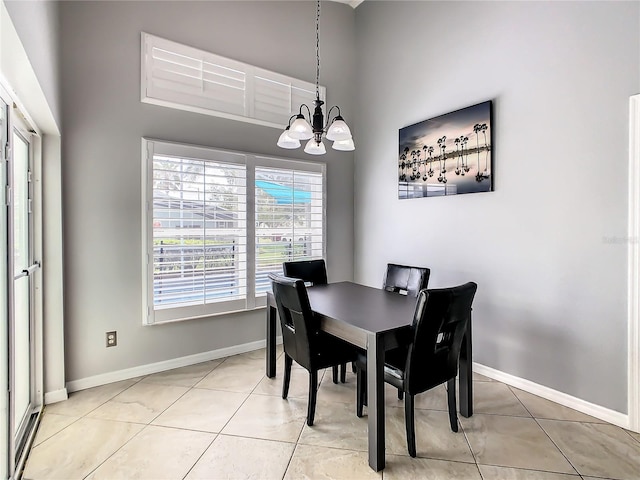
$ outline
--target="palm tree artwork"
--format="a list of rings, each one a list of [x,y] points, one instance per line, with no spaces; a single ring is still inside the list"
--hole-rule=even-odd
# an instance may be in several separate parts
[[[446,167],[446,136],[443,136],[437,140],[438,145],[441,151],[440,175],[437,180],[442,183],[447,183],[446,172],[447,172]]]
[[[464,177],[465,173],[469,172],[470,168],[468,165],[468,152],[466,155],[464,152],[466,146],[469,139],[466,135],[463,135],[459,138],[461,139],[463,156],[462,165],[463,163],[463,169],[462,174]]]
[[[493,156],[491,128],[492,124],[492,102],[488,101],[438,116],[399,129],[398,170],[398,197],[402,199],[463,194],[466,193],[489,192],[493,190],[492,162]],[[447,175],[449,171],[456,174]]]
[[[473,128],[473,130],[476,135],[476,140],[477,162],[477,172],[476,177],[475,177],[477,182],[481,182],[483,179],[482,175],[480,173],[480,155],[479,138],[479,134],[482,130],[482,126],[479,124],[475,124]]]
[[[490,149],[489,143],[488,145],[487,141],[486,132],[488,129],[486,122],[481,125],[481,131],[483,134],[484,139],[485,155],[485,167],[482,176],[484,177],[482,178],[487,178],[489,174],[488,173],[488,161]]]
[[[457,158],[456,163],[456,167],[455,171],[456,175],[460,175],[461,171],[460,166],[461,161],[460,142],[460,138],[456,138],[454,141],[456,148],[456,156]]]
[[[432,164],[432,160],[433,147],[431,146],[423,145],[424,157],[424,161],[423,161],[425,168],[424,174],[422,178],[423,182],[427,181],[429,177],[433,176]],[[427,164],[430,167],[427,171]],[[428,154],[428,159],[427,157]]]
[[[405,182],[407,177],[405,172],[405,168],[408,168],[407,157],[408,152],[409,154],[409,149],[410,148],[406,147],[403,152],[400,156],[400,161],[401,173],[399,178],[401,182]]]
[[[425,146],[426,152],[428,153],[429,157],[429,169],[427,173],[429,177],[433,177],[434,173],[434,171],[432,167],[433,165],[433,159],[432,155],[434,151],[434,147],[432,146]],[[425,181],[428,179],[424,178],[423,180]]]

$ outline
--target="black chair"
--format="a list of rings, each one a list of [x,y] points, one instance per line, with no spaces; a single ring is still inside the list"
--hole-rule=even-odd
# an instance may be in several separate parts
[[[309,394],[307,420],[309,426],[313,425],[317,393],[317,372],[322,369],[354,361],[362,351],[346,342],[319,329],[319,320],[311,310],[305,285],[303,280],[269,274],[282,329],[285,363],[282,398],[287,399],[293,360],[309,371]]]
[[[419,292],[424,289],[428,288],[428,284],[430,275],[430,269],[425,267],[419,267],[395,264],[387,264],[387,268],[383,282],[383,288],[387,291],[403,294],[417,298]],[[403,391],[398,389],[398,399],[403,400]]]
[[[323,285],[328,283],[327,276],[326,265],[324,259],[317,259],[319,260],[297,261],[284,262],[283,265],[284,276],[303,280],[305,284],[316,285]],[[342,383],[346,383],[346,365],[340,365],[340,379]],[[333,379],[333,383],[338,384],[338,366],[334,366],[332,370]]]
[[[310,283],[313,285],[321,285],[328,284],[326,267],[324,259],[319,259],[319,260],[283,262],[283,270],[286,277],[302,279],[306,283]]]
[[[472,303],[477,287],[476,283],[470,282],[460,286],[440,289],[422,290],[419,294],[408,343],[385,356],[384,381],[405,392],[405,420],[409,455],[416,457],[416,449],[414,415],[414,396],[447,382],[449,418],[452,431],[458,432],[455,380],[458,370],[460,351],[467,325],[470,320]],[[361,418],[363,406],[366,402],[366,357],[360,356],[357,361],[357,416]]]
[[[430,273],[430,269],[423,267],[418,267],[394,264],[388,264],[383,283],[383,289],[394,292],[408,295],[413,297],[417,297],[419,292],[423,289],[428,288],[428,284]]]

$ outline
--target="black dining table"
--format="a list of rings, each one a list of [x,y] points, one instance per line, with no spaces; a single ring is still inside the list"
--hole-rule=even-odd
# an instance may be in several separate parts
[[[399,339],[409,331],[415,310],[416,298],[395,293],[350,282],[339,282],[314,286],[307,289],[311,308],[320,319],[320,329],[365,350],[367,358],[368,432],[368,452],[369,464],[374,471],[381,471],[385,466],[385,418],[384,395],[384,372],[385,352],[398,346]],[[465,417],[472,416],[472,360],[471,321],[467,328],[460,355],[459,378],[460,413]],[[267,339],[266,374],[269,378],[276,375],[276,305],[274,296],[270,291],[267,295],[267,324],[266,333]]]

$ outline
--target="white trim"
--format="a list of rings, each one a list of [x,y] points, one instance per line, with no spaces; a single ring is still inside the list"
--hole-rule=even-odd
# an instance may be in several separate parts
[[[106,373],[67,382],[66,389],[69,393],[106,384],[138,377],[196,364],[208,361],[248,352],[260,349],[266,347],[266,339],[252,342],[200,353],[154,363]],[[282,337],[276,337],[276,344],[282,344]]]
[[[629,425],[629,419],[628,415],[588,402],[584,400],[536,383],[474,362],[473,367],[474,372],[504,383],[562,405],[607,422],[627,429]]]
[[[54,403],[60,402],[68,399],[68,393],[66,388],[61,389],[49,392],[45,392],[44,397],[44,404],[47,405]]]
[[[628,405],[629,427],[632,431],[640,432],[640,244],[640,105],[640,95],[635,95],[630,98],[630,106],[629,163],[629,207],[628,276],[628,310],[629,314],[628,335]]]

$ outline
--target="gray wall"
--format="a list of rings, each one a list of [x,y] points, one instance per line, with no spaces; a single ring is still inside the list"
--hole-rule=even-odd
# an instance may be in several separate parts
[[[627,412],[627,243],[609,240],[627,237],[628,98],[640,90],[640,3],[634,2],[365,2],[357,8],[358,144],[355,173],[355,279],[374,286],[380,283],[386,262],[405,262],[432,267],[431,286],[446,286],[473,280],[479,285],[474,308],[474,361],[620,412]],[[495,192],[448,197],[401,200],[397,198],[398,128],[489,99],[494,101],[494,154]]]
[[[21,57],[13,56],[21,48],[13,45],[2,45],[6,49],[13,48],[11,69],[14,82],[12,86],[42,133],[41,203],[36,199],[36,210],[41,204],[42,212],[36,211],[36,218],[42,218],[42,248],[39,248],[40,241],[36,240],[36,258],[42,262],[43,332],[44,393],[56,393],[59,399],[66,397],[64,368],[63,307],[63,288],[61,174],[60,129],[61,115],[59,23],[58,3],[46,1],[5,1],[6,7],[28,60],[22,61]],[[36,166],[36,175],[40,169]]]
[[[306,2],[74,2],[61,3],[63,158],[65,260],[65,333],[67,382],[113,371],[264,339],[264,310],[143,328],[141,314],[141,136],[293,158],[313,159],[301,151],[291,152],[276,147],[279,130],[140,103],[140,35],[143,31],[307,81],[315,82],[315,4]],[[339,104],[348,121],[356,105],[352,98],[355,75],[355,12],[347,5],[325,2],[321,19],[321,83],[327,86],[329,102]],[[328,224],[327,258],[330,281],[353,278],[353,154],[329,153],[321,159],[327,162]],[[118,347],[104,348],[105,331],[118,330]]]
[[[12,0],[5,0],[5,4],[24,47],[56,122],[59,126],[61,115],[60,110],[59,69],[60,65],[58,20],[58,3],[46,0],[22,0],[18,1]]]

